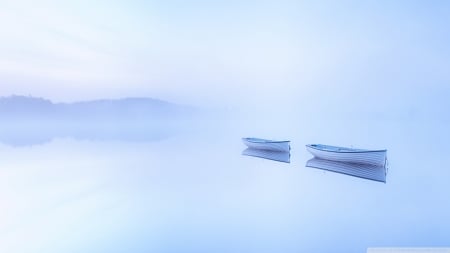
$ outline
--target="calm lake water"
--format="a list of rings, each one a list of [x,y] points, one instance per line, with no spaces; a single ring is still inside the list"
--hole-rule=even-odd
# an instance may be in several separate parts
[[[442,123],[379,121],[354,121],[344,123],[337,121],[323,122],[316,124],[273,125],[246,121],[212,122],[197,125],[189,130],[165,133],[159,138],[120,138],[120,134],[99,138],[90,135],[72,136],[56,136],[48,141],[37,143],[21,139],[20,145],[11,145],[9,140],[0,144],[0,197],[2,204],[0,211],[0,252],[278,252],[365,252],[368,247],[450,247],[450,200],[449,133],[442,133]],[[388,148],[389,169],[386,183],[373,181],[307,167],[304,163],[312,157],[304,148],[306,143],[319,143],[366,148]],[[245,136],[290,139],[292,143],[290,164],[241,155],[244,148],[240,138]]]

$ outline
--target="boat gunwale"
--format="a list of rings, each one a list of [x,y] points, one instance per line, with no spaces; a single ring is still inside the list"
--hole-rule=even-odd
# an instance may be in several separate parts
[[[383,152],[387,152],[387,149],[377,150],[357,150],[359,149],[351,150],[346,150],[340,151],[323,149],[313,146],[314,145],[321,145],[325,147],[327,146],[329,147],[340,148],[349,149],[349,148],[334,146],[319,144],[308,144],[304,146],[308,147],[306,148],[311,148],[315,150],[326,152],[341,153],[366,153]]]

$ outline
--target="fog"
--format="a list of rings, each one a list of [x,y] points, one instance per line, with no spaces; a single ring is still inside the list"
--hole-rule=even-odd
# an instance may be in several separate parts
[[[420,113],[434,113],[442,115],[440,108],[447,106],[450,58],[449,35],[447,27],[449,6],[444,2],[420,3],[380,1],[360,3],[356,1],[303,3],[296,1],[246,1],[223,4],[198,1],[189,4],[178,1],[151,2],[119,1],[112,3],[68,2],[64,4],[49,1],[38,7],[26,0],[4,3],[1,27],[5,34],[0,44],[5,49],[0,67],[0,95],[7,96],[13,94],[43,97],[56,102],[69,102],[109,98],[138,97],[150,97],[178,103],[204,107],[234,108],[255,113],[270,111],[295,113],[310,108],[320,107],[322,113],[332,107],[339,112],[368,113],[380,114],[388,112],[397,115]],[[33,39],[27,43],[27,36]]]
[[[221,3],[205,1],[40,1],[19,0],[0,3],[1,58],[0,67],[0,252],[94,252],[365,252],[368,247],[448,247],[450,230],[448,193],[450,125],[450,61],[449,4],[445,2],[391,1],[315,1],[228,1]],[[359,166],[337,168],[314,160],[304,147],[312,143],[371,149],[387,149],[388,171],[364,168],[363,175],[358,173]],[[291,141],[290,153],[272,154],[246,149],[241,137],[255,137]]]
[[[57,126],[50,121],[33,119],[27,124],[10,122],[9,133],[2,128],[0,149],[2,160],[1,194],[3,201],[0,223],[0,250],[7,252],[181,252],[302,252],[365,252],[368,247],[444,247],[448,245],[449,224],[447,218],[450,207],[448,200],[448,148],[449,134],[443,130],[446,124],[409,119],[346,119],[305,115],[289,121],[276,121],[271,118],[235,118],[208,114],[188,120],[180,118],[128,122],[117,120],[61,120]],[[384,148],[388,150],[389,167],[383,183],[306,166],[312,157],[303,146],[308,143],[321,143],[364,148]],[[246,136],[251,136],[292,140],[290,156],[263,159],[247,152],[240,138]]]

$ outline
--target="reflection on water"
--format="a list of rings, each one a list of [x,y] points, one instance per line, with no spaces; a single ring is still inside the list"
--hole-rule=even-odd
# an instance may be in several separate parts
[[[386,171],[385,167],[367,164],[362,164],[341,162],[333,161],[322,159],[317,158],[313,158],[308,160],[306,164],[307,167],[315,168],[339,173],[353,176],[361,178],[373,180],[375,181],[386,182]]]
[[[290,152],[283,152],[279,151],[265,150],[248,148],[242,151],[242,155],[257,157],[281,162],[290,163]]]
[[[171,136],[176,132],[174,127],[175,123],[169,122],[140,122],[136,125],[130,124],[125,124],[121,122],[104,122],[100,123],[95,121],[77,122],[66,121],[60,122],[33,121],[21,124],[11,124],[0,126],[0,143],[16,147],[25,146],[40,145],[48,143],[57,138],[72,138],[78,140],[103,141],[120,141],[143,142],[159,141],[167,138]]]
[[[294,146],[289,155],[249,149],[241,153],[290,163],[281,163],[240,155],[243,147],[239,140],[244,131],[253,132],[256,126],[252,123],[230,124],[222,128],[199,123],[203,129],[194,133],[178,133],[189,126],[180,123],[178,128],[151,127],[151,124],[122,127],[110,127],[110,135],[105,126],[91,127],[92,131],[68,131],[45,134],[44,127],[40,136],[57,136],[53,141],[29,148],[13,148],[8,145],[0,145],[0,196],[3,206],[0,210],[0,253],[43,252],[49,253],[72,252],[285,252],[365,252],[368,247],[399,246],[446,246],[450,232],[450,203],[448,199],[450,170],[442,164],[449,163],[447,141],[436,143],[435,139],[442,138],[441,132],[412,129],[408,123],[396,127],[385,123],[366,129],[354,124],[342,126],[340,121],[333,124],[299,125],[284,133],[293,139]],[[357,143],[365,146],[384,144],[391,150],[390,164],[396,169],[389,171],[389,184],[384,184],[304,167],[310,156],[302,144],[316,141]],[[315,166],[384,181],[382,171],[368,175],[367,168],[338,167],[316,162]],[[172,137],[156,142],[137,141],[142,136],[158,135],[158,129]],[[56,138],[67,133],[77,133],[80,138]],[[283,132],[272,125],[268,131],[255,133],[270,135],[269,131]],[[229,125],[239,126],[239,130],[230,130]],[[16,133],[27,133],[17,128]],[[40,131],[33,127],[38,137]]]

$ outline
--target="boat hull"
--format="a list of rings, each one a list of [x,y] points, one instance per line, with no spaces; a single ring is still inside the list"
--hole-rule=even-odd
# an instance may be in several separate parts
[[[381,182],[386,182],[386,168],[383,166],[379,166],[370,164],[347,163],[315,158],[311,158],[306,164],[307,167],[315,168],[334,172],[348,175],[361,178],[368,179]]]
[[[243,143],[249,148],[255,149],[266,150],[284,152],[289,152],[290,150],[290,141],[273,141],[261,139],[251,138],[242,138]]]
[[[370,164],[384,167],[386,163],[386,150],[369,150],[353,149],[336,147],[332,146],[318,145],[306,145],[306,148],[314,157],[327,160],[349,163],[366,164]]]

